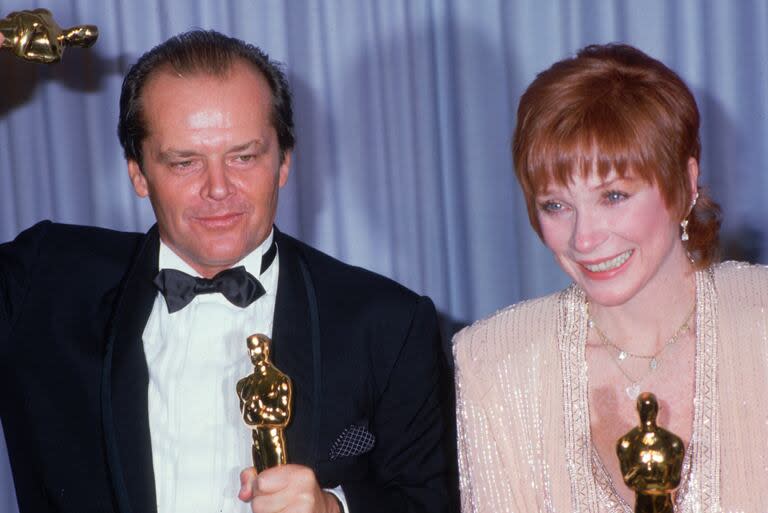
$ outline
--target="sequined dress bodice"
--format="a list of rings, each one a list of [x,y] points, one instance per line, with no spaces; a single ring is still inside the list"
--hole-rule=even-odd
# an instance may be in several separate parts
[[[460,481],[463,513],[558,513],[631,513],[631,507],[617,495],[591,441],[586,357],[587,315],[584,293],[573,285],[562,292],[510,306],[460,332],[454,339]],[[676,495],[676,513],[714,513],[768,511],[768,494],[763,493],[765,472],[768,462],[768,267],[730,262],[697,272],[696,338],[694,372],[694,406],[691,439],[686,450],[683,479]]]

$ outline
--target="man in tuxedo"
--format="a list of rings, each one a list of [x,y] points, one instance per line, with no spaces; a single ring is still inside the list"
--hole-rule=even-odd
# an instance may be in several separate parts
[[[137,194],[150,200],[158,222],[146,235],[42,222],[0,247],[0,410],[21,511],[170,513],[179,511],[436,512],[448,509],[441,403],[442,366],[436,315],[432,302],[383,277],[344,264],[278,231],[273,225],[279,190],[288,180],[294,137],[290,92],[283,72],[256,47],[214,32],[192,31],[170,39],[142,56],[126,75],[121,96],[118,133],[127,160],[129,177]],[[273,338],[272,362],[294,381],[294,417],[286,430],[288,464],[257,473],[251,466],[251,433],[241,420],[235,386],[252,368],[245,342],[255,332]]]

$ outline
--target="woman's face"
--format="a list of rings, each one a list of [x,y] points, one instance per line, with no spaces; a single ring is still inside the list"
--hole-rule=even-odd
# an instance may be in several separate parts
[[[561,267],[586,293],[591,302],[606,306],[621,305],[635,298],[647,297],[652,301],[656,293],[665,290],[664,284],[675,283],[671,278],[679,279],[680,273],[690,269],[690,264],[679,237],[679,219],[671,215],[657,187],[639,178],[628,177],[622,178],[612,172],[603,180],[595,172],[585,177],[576,175],[568,186],[553,184],[536,197],[538,217],[544,242],[553,253]]]

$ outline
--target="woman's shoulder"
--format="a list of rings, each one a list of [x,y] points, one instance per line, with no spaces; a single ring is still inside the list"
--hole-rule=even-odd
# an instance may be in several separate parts
[[[712,265],[713,274],[717,277],[752,277],[768,279],[768,266],[760,264],[738,261],[729,260]]]
[[[763,265],[736,261],[727,261],[712,266],[712,273],[719,301],[732,302],[746,304],[764,305],[768,304],[768,267]]]
[[[506,307],[485,318],[479,320],[457,333],[453,339],[454,360],[457,368],[467,371],[473,368],[486,369],[512,359],[525,365],[526,355],[542,349],[544,340],[552,340],[556,331],[560,299],[563,291],[532,299],[526,300]]]
[[[761,292],[768,287],[768,266],[738,261],[727,261],[712,266],[712,274],[719,292],[727,291],[737,293]]]

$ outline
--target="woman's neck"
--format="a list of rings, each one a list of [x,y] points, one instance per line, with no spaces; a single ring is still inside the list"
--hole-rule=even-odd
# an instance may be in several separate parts
[[[670,272],[660,273],[650,281],[633,297],[621,305],[607,306],[589,303],[589,316],[599,328],[611,341],[627,351],[639,354],[652,354],[661,349],[685,322],[690,322],[691,309],[695,307],[695,270],[687,259],[684,263],[676,265]]]

